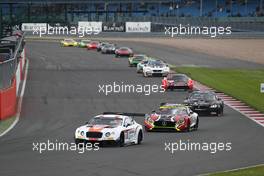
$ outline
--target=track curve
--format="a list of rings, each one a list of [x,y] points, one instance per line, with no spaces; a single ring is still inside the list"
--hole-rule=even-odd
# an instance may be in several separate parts
[[[79,48],[62,48],[56,43],[31,41],[27,43],[28,55],[30,62],[28,78],[20,121],[14,129],[0,139],[0,175],[61,175],[122,175],[192,175],[253,165],[263,163],[264,152],[263,148],[264,144],[263,135],[264,129],[227,106],[225,110],[225,116],[221,118],[213,117],[201,117],[199,131],[189,133],[146,133],[142,145],[121,148],[115,147],[102,148],[98,151],[92,151],[81,154],[63,151],[57,152],[51,151],[40,154],[32,150],[32,142],[58,141],[73,142],[74,130],[94,115],[99,114],[104,111],[149,112],[157,107],[160,102],[171,101],[180,103],[188,94],[184,92],[169,92],[165,94],[154,94],[150,96],[145,96],[141,94],[118,94],[106,96],[98,92],[98,85],[107,83],[120,82],[142,84],[160,84],[160,78],[154,78],[146,79],[136,73],[134,68],[128,68],[126,58],[115,58],[110,55],[103,55],[94,51],[89,51]],[[126,45],[133,47],[136,51],[159,57],[164,56],[169,63],[206,65],[226,67],[230,66],[229,62],[216,59],[211,63],[201,55],[199,60],[194,60],[194,54],[184,51],[180,51],[166,47],[127,42]],[[164,150],[164,142],[179,142],[179,140],[197,142],[232,142],[232,150],[228,152],[218,152],[214,154],[207,152],[189,151],[185,152],[181,151],[171,154]],[[244,67],[246,62],[235,60],[234,65]],[[143,124],[143,117],[136,117],[137,121]]]

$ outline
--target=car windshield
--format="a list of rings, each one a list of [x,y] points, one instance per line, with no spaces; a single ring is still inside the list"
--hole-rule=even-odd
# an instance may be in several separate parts
[[[91,44],[98,44],[100,42],[93,41],[95,42],[91,42]]]
[[[66,42],[74,42],[74,40],[72,39],[65,39]]]
[[[121,118],[117,118],[101,117],[94,117],[96,118],[92,118],[89,122],[90,125],[108,125],[112,127],[120,126],[122,124],[122,120]]]
[[[133,60],[138,61],[142,61],[145,57],[142,55],[137,55],[139,56],[135,56],[133,59]]]
[[[178,82],[184,81],[182,82],[187,82],[188,79],[187,78],[185,75],[174,75],[170,77],[172,78],[171,79]]]
[[[211,101],[209,100],[215,100],[216,99],[214,94],[210,93],[193,93],[190,97],[190,99],[206,100],[209,101],[207,100]]]
[[[103,47],[107,48],[111,48],[115,46],[113,45],[108,44]]]
[[[129,50],[129,48],[121,48],[118,50],[125,51]]]
[[[181,115],[186,115],[187,113],[186,107],[176,107],[174,108],[162,108],[158,110],[160,111],[156,113],[163,115],[161,114],[166,114]]]
[[[87,40],[83,40],[80,42],[88,44],[89,43],[91,42]]]
[[[161,61],[150,61],[149,64],[149,66],[154,67],[163,67],[164,65],[165,64]]]

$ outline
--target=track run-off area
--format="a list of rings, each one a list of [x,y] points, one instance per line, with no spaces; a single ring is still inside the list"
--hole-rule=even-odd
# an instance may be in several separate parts
[[[165,176],[180,175],[194,175],[255,165],[264,163],[264,141],[263,136],[264,128],[225,105],[224,117],[208,116],[201,116],[198,131],[186,133],[156,132],[144,133],[144,139],[142,144],[123,147],[104,147],[96,151],[88,151],[81,153],[70,151],[45,151],[41,153],[33,150],[33,143],[39,142],[56,141],[69,143],[74,142],[73,137],[76,128],[86,122],[92,117],[107,111],[144,113],[148,113],[157,108],[161,102],[169,102],[182,103],[189,92],[177,91],[161,93],[153,93],[149,96],[141,93],[115,93],[108,95],[99,92],[98,85],[113,84],[113,82],[146,85],[161,84],[161,77],[144,78],[141,74],[137,74],[135,68],[129,68],[127,58],[116,58],[112,55],[104,55],[98,52],[75,47],[61,47],[59,42],[39,41],[32,41],[28,40],[26,45],[27,56],[30,61],[27,83],[19,123],[8,133],[0,139],[0,154],[1,158],[0,165],[0,175],[10,176],[15,175],[40,175],[118,175],[161,175]],[[229,68],[233,66],[244,68],[259,68],[264,66],[244,61],[223,59],[199,53],[193,53],[186,51],[152,44],[122,41],[124,42],[115,42],[120,46],[125,45],[132,48],[137,53],[141,53],[160,58],[171,64],[182,65],[205,65],[213,68],[216,67]],[[181,141],[187,142],[214,143],[231,143],[233,148],[229,151],[218,151],[214,153],[207,151],[178,151],[172,152],[165,150],[165,143],[173,143]],[[144,117],[135,117],[136,121],[143,125]]]

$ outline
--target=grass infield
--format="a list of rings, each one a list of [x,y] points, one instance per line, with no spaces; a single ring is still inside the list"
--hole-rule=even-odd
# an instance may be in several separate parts
[[[1,120],[0,123],[0,134],[1,134],[6,130],[12,125],[16,118],[16,116],[13,116],[4,120]]]
[[[260,84],[264,82],[264,69],[262,70],[235,69],[219,69],[211,68],[189,67],[172,67],[177,72],[184,73],[188,75],[193,79],[198,81],[208,86],[224,93],[244,102],[250,106],[264,113],[264,93],[260,93]]]
[[[217,173],[209,174],[209,176],[263,176],[264,170],[264,165],[260,165],[262,166],[257,166],[248,168],[235,170],[233,171],[221,172]]]

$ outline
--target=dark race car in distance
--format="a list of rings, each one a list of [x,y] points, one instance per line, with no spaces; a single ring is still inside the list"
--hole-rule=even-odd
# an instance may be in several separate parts
[[[187,106],[180,104],[175,104],[163,103],[165,104],[161,104],[160,108],[156,111],[152,111],[150,114],[146,114],[144,124],[146,132],[147,131],[177,131],[186,131],[197,130],[198,128],[199,121],[198,114],[194,112]]]
[[[110,44],[107,42],[103,42],[99,43],[99,45],[97,47],[97,51],[101,51],[101,50],[104,46]]]
[[[172,74],[168,74],[162,81],[162,87],[166,90],[170,89],[168,90],[181,89],[188,90],[192,91],[194,86],[194,84],[193,80],[186,75],[184,74],[180,74],[170,73]]]
[[[132,49],[131,49],[127,47],[121,47],[117,49],[116,48],[115,55],[117,57],[123,56],[132,57],[134,53],[133,53]]]
[[[222,116],[223,115],[224,107],[224,102],[217,96],[215,92],[209,91],[194,91],[188,96],[184,102],[187,105],[195,112],[200,113],[204,112],[207,113],[214,113],[218,116]]]
[[[101,53],[104,54],[115,54],[116,47],[115,44],[107,44],[102,47],[101,48]]]

